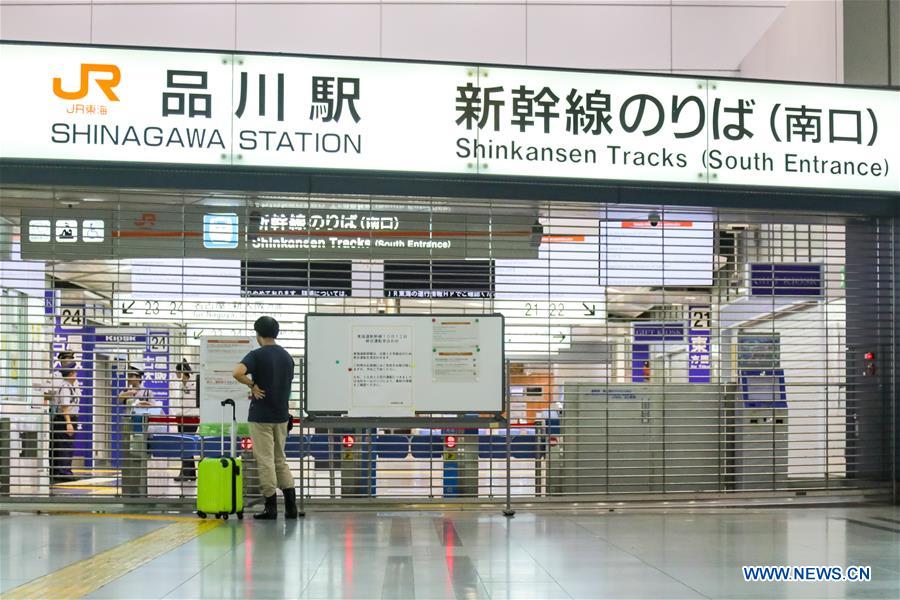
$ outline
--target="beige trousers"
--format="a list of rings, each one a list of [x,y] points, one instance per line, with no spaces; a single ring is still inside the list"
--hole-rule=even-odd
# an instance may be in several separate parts
[[[287,462],[284,449],[287,435],[287,422],[281,423],[265,423],[249,422],[253,446],[253,454],[256,461],[259,475],[261,492],[265,498],[275,495],[277,488],[284,489],[294,488],[294,479]]]

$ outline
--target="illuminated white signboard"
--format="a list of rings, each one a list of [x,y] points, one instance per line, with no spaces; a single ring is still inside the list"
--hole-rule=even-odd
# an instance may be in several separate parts
[[[15,93],[0,94],[0,158],[248,166],[672,182],[865,190],[900,191],[900,93],[894,90],[573,71],[288,56],[24,44],[2,43],[0,70],[4,81],[15,82]],[[228,234],[228,221],[220,214],[210,224],[208,248],[233,248],[239,241]]]
[[[241,264],[238,260],[188,259],[132,259],[125,264],[131,266],[131,292],[134,298],[156,300],[180,300],[186,297],[208,296],[213,298],[228,299],[241,297]]]

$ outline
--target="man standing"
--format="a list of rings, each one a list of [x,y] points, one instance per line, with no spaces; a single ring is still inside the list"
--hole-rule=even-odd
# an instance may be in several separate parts
[[[181,415],[182,420],[178,426],[181,433],[194,434],[198,428],[197,421],[199,417],[199,411],[196,385],[193,379],[193,373],[190,363],[185,359],[176,365],[178,382],[175,392],[180,398]],[[175,478],[175,482],[187,482],[196,480],[196,468],[193,458],[186,458],[182,460],[180,474]],[[192,422],[185,421],[190,418]]]
[[[233,378],[250,388],[249,421],[254,453],[258,466],[261,490],[265,500],[264,510],[253,517],[257,519],[271,520],[277,518],[276,486],[282,490],[285,504],[285,517],[291,519],[297,518],[296,498],[293,477],[288,465],[284,449],[290,418],[288,407],[291,385],[294,375],[294,363],[289,353],[275,342],[279,332],[279,324],[273,317],[262,316],[253,323],[259,348],[248,353],[233,370]]]
[[[52,435],[51,478],[55,481],[70,481],[76,479],[73,475],[71,469],[72,454],[79,399],[76,386],[77,372],[72,368],[63,368],[60,372],[63,381],[55,391],[53,396],[52,415]]]

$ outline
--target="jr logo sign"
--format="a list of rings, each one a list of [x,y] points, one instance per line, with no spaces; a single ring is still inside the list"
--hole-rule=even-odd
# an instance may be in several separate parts
[[[57,97],[68,100],[77,100],[86,97],[89,91],[91,74],[93,74],[97,85],[111,102],[120,100],[113,90],[120,82],[121,74],[118,66],[110,64],[98,64],[82,63],[80,69],[80,87],[77,91],[71,92],[63,90],[61,77],[53,78],[53,91]],[[104,74],[108,76],[101,78]]]

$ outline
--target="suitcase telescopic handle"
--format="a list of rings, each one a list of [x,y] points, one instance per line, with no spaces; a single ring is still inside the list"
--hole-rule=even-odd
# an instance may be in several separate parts
[[[236,420],[236,406],[234,400],[230,399],[226,399],[226,400],[221,401],[220,405],[224,408],[225,406],[230,405],[232,408],[233,416],[233,420],[237,421]]]
[[[232,425],[230,429],[230,453],[232,458],[236,457],[236,431],[237,427],[236,414],[236,405],[233,399],[227,399],[220,402],[223,409],[223,421],[222,444],[222,454],[224,457],[224,417],[225,407],[229,405],[232,407]]]

